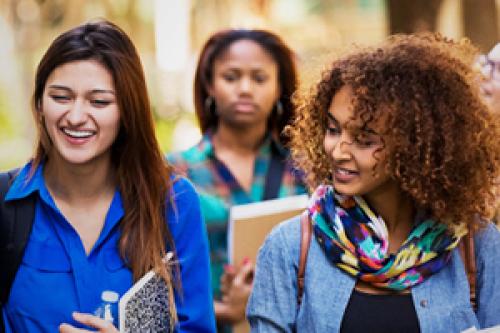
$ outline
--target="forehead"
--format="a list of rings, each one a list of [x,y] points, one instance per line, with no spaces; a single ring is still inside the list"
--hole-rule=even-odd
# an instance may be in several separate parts
[[[344,124],[353,119],[353,115],[354,115],[352,99],[353,99],[352,89],[348,86],[344,86],[334,95],[331,102],[328,110],[328,114],[341,124]]]
[[[389,109],[384,107],[379,107],[379,110],[384,112],[370,113],[370,120],[368,123],[364,123],[358,118],[356,116],[354,109],[354,103],[355,97],[350,86],[343,86],[333,97],[328,110],[329,118],[335,120],[340,126],[345,127],[357,128],[361,127],[366,128],[379,133],[383,132],[383,130],[389,115]]]
[[[242,39],[234,42],[218,57],[214,61],[214,66],[226,66],[231,67],[233,66],[240,67],[261,68],[278,67],[272,55],[259,44],[253,40]]]
[[[57,67],[52,71],[47,80],[46,85],[60,85],[69,87],[73,89],[99,89],[114,90],[114,80],[109,70],[99,62],[95,60],[80,60],[66,63]]]

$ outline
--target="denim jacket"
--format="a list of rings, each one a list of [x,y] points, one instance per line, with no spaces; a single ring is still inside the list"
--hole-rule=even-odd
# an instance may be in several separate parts
[[[296,217],[277,226],[267,238],[259,253],[256,270],[253,289],[247,308],[247,316],[251,326],[251,332],[339,332],[344,313],[355,284],[356,279],[331,265],[313,235],[311,242],[306,266],[304,291],[301,306],[297,307],[297,274],[300,249],[300,218]],[[477,269],[477,285],[478,311],[475,315],[470,303],[469,286],[464,267],[458,249],[453,250],[451,261],[445,267],[422,283],[412,289],[412,296],[422,333],[460,332],[471,327],[482,328],[500,325],[500,232],[491,224],[475,235],[475,245]],[[393,315],[397,320],[397,312]]]

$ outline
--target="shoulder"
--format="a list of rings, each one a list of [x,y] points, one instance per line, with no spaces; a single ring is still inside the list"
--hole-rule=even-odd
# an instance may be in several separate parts
[[[300,214],[282,222],[275,226],[267,237],[269,242],[275,242],[279,240],[288,243],[292,244],[298,242],[300,239]]]
[[[281,223],[274,227],[267,237],[261,248],[259,257],[264,257],[269,255],[273,256],[275,255],[290,257],[293,262],[298,262],[299,253],[300,249],[300,238],[301,234],[300,225],[300,214]]]
[[[500,230],[494,224],[489,222],[486,226],[475,233],[474,237],[476,254],[478,258],[483,259],[490,257],[493,257],[500,262]]]
[[[202,140],[201,142],[185,150],[174,152],[168,153],[166,156],[167,161],[173,165],[193,163],[197,163],[206,159],[206,155],[204,146],[206,145],[205,142],[207,140]]]
[[[200,207],[199,197],[192,184],[188,179],[180,176],[175,176],[171,190],[171,194],[166,203],[167,207],[166,214],[169,228],[174,238],[186,232],[198,230],[203,224]]]
[[[198,195],[192,183],[185,177],[177,174],[172,175],[172,183],[171,198],[175,206],[180,207],[187,206],[185,205],[190,205],[198,200]]]

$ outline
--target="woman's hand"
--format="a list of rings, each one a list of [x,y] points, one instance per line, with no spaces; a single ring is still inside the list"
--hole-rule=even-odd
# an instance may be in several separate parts
[[[83,324],[93,328],[97,329],[97,332],[106,333],[120,333],[113,325],[113,324],[96,316],[89,314],[73,312],[73,318],[77,321]],[[69,333],[96,332],[88,330],[77,328],[69,324],[64,323],[59,326],[59,333]]]
[[[227,266],[225,272],[221,278],[221,282],[222,302],[215,302],[215,310],[217,319],[224,322],[235,323],[242,321],[245,317],[246,304],[252,289],[254,269],[254,264],[248,260],[244,260],[243,264],[237,271],[231,266]]]

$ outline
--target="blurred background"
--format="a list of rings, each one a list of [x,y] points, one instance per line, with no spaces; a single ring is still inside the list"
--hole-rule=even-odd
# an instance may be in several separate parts
[[[468,37],[485,53],[498,41],[500,0],[0,0],[0,171],[17,166],[27,161],[32,153],[35,137],[30,104],[36,65],[52,40],[60,33],[83,22],[100,18],[106,18],[121,26],[131,37],[139,51],[145,70],[155,115],[158,138],[164,152],[184,149],[197,142],[200,137],[193,112],[192,87],[195,66],[200,48],[211,33],[222,28],[265,28],[278,33],[296,51],[302,85],[307,86],[318,75],[322,65],[331,54],[351,44],[369,44],[378,42],[390,34],[399,32],[438,31],[452,38]]]

